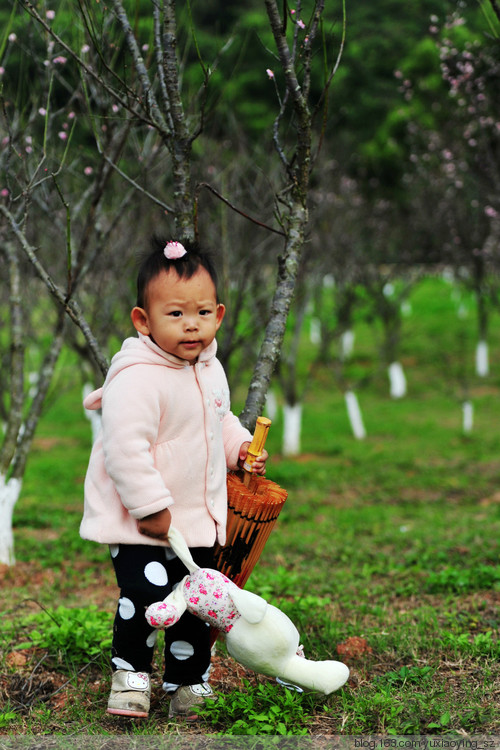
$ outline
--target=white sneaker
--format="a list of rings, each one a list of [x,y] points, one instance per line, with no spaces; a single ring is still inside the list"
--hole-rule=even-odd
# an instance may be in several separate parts
[[[202,705],[207,700],[215,700],[216,696],[208,683],[203,683],[194,685],[182,686],[177,689],[171,698],[169,710],[169,719],[178,716],[183,718],[187,721],[196,721],[198,717],[197,713],[192,709],[196,706]]]
[[[151,692],[149,675],[144,672],[138,672],[123,670],[118,670],[113,673],[111,691],[108,702],[107,712],[116,715],[144,718],[148,717],[150,705],[150,696]]]

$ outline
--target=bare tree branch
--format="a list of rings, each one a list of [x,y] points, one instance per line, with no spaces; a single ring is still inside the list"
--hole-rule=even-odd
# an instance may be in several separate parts
[[[245,212],[237,208],[233,203],[223,196],[211,185],[203,182],[197,184],[195,191],[195,232],[197,235],[197,224],[196,220],[198,211],[198,206],[199,196],[202,189],[207,189],[234,211],[251,222],[271,232],[279,235],[285,237],[285,232],[276,229],[250,216]]]
[[[106,374],[108,367],[108,363],[104,357],[100,348],[85,318],[76,301],[68,298],[55,283],[38,258],[35,249],[30,245],[12,214],[4,205],[0,204],[0,211],[7,220],[17,239],[21,248],[35,269],[39,277],[44,283],[51,294],[64,309],[69,316],[82,332],[103,374]]]

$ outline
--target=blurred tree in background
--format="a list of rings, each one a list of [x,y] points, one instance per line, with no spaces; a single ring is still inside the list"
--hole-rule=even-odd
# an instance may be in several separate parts
[[[58,363],[69,349],[78,355],[80,381],[99,381],[120,341],[132,331],[129,318],[137,258],[154,232],[168,236],[198,236],[218,257],[228,314],[219,338],[220,354],[233,384],[245,371],[251,384],[243,417],[249,425],[261,409],[275,367],[283,351],[278,380],[290,406],[301,402],[315,358],[300,369],[302,325],[312,317],[318,322],[317,360],[332,366],[333,383],[347,393],[363,385],[347,374],[345,345],[360,305],[380,332],[381,367],[397,365],[402,335],[401,304],[424,270],[445,266],[477,295],[479,343],[487,340],[488,310],[498,302],[498,263],[499,15],[496,0],[477,2],[424,1],[416,6],[391,1],[340,3],[304,2],[277,6],[272,0],[252,0],[241,7],[208,0],[176,5],[145,0],[61,2],[10,0],[0,8],[1,153],[0,220],[2,269],[0,303],[2,308],[0,406],[5,427],[0,459],[0,507],[11,511],[19,493],[31,441],[44,406],[56,390]],[[9,549],[8,523],[1,547]]]

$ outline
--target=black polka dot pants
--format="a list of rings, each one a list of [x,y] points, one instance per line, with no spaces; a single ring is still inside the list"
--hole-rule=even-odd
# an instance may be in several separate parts
[[[110,550],[120,594],[114,625],[112,647],[112,669],[151,672],[153,655],[158,631],[149,625],[145,617],[145,610],[151,604],[165,598],[172,590],[173,586],[189,572],[184,565],[169,548],[143,545],[111,545]],[[210,664],[210,635],[208,625],[187,611],[175,625],[165,630],[165,659],[164,686],[166,690],[174,690],[180,685],[198,684],[207,681]],[[195,562],[201,567],[214,567],[213,548],[191,548],[191,553]]]

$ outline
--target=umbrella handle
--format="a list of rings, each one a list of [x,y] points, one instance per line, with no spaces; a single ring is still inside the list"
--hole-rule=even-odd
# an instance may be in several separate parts
[[[265,417],[259,416],[257,419],[254,434],[250,446],[249,446],[246,459],[243,465],[244,473],[243,479],[245,486],[248,486],[252,477],[252,466],[258,456],[262,453],[268,434],[269,428],[271,424],[271,420]]]

